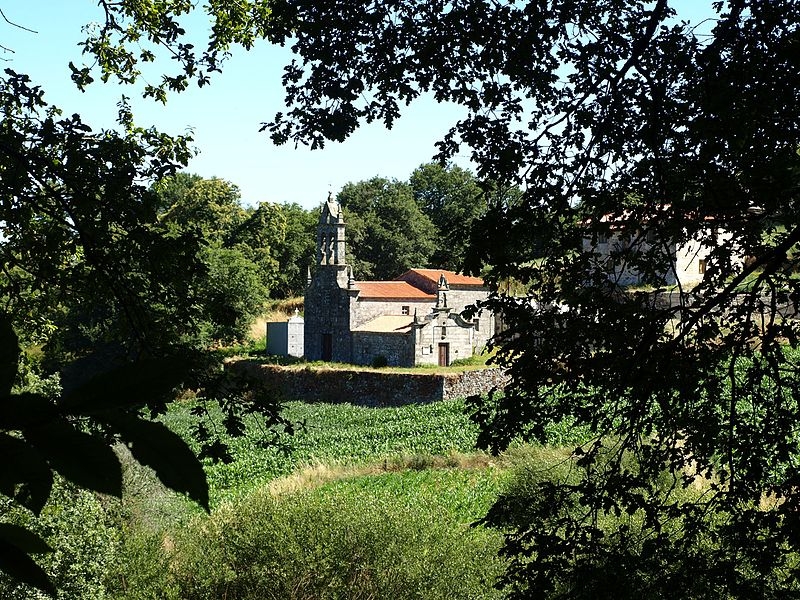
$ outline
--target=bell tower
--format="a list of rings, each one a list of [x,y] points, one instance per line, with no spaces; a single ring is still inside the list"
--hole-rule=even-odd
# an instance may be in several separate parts
[[[331,198],[330,193],[327,200],[323,205],[318,225],[317,244],[317,265],[326,265],[344,266],[347,264],[345,258],[345,225],[343,213],[340,204]]]
[[[345,223],[342,207],[329,194],[320,211],[317,229],[315,273],[309,276],[305,296],[305,323],[304,342],[306,359],[313,360],[351,362],[350,305],[358,291],[354,289],[352,270],[346,262]]]

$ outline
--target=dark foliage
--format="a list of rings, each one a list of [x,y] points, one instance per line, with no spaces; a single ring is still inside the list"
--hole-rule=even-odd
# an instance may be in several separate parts
[[[226,416],[223,424],[230,435],[242,435],[244,414],[260,412],[270,427],[282,422],[277,405],[256,398],[251,385],[226,375],[219,360],[198,350],[199,303],[194,282],[208,273],[199,256],[202,240],[191,232],[171,229],[157,219],[160,202],[148,184],[173,173],[188,157],[185,139],[170,138],[151,129],[136,128],[124,102],[120,107],[120,132],[94,132],[76,115],[66,117],[44,101],[42,90],[32,85],[27,77],[7,70],[0,82],[0,219],[2,223],[0,289],[0,439],[3,461],[0,471],[0,493],[38,515],[51,493],[54,474],[94,492],[121,495],[121,468],[110,444],[124,443],[138,461],[152,468],[163,483],[208,509],[208,484],[201,464],[182,439],[149,417],[162,413],[180,389],[192,389],[218,400]],[[0,568],[17,579],[53,594],[53,585],[30,555],[50,550],[40,538],[23,527],[4,523],[0,529]],[[21,346],[34,352],[42,343],[53,367],[63,368],[63,388],[45,393],[26,384],[31,368],[29,359],[21,360]],[[197,428],[204,455],[219,461],[229,457],[217,434]]]
[[[420,165],[411,175],[409,181],[415,199],[422,212],[429,217],[436,229],[435,249],[431,257],[429,266],[459,272],[463,270],[463,262],[469,246],[473,222],[485,212],[486,202],[484,194],[475,178],[470,172],[453,165],[442,166],[436,162]]]
[[[279,209],[285,220],[285,236],[283,241],[276,250],[276,256],[279,266],[271,297],[276,298],[288,298],[302,296],[306,288],[308,269],[313,265],[315,256],[315,245],[318,214],[317,210],[306,210],[297,203],[279,205]]]

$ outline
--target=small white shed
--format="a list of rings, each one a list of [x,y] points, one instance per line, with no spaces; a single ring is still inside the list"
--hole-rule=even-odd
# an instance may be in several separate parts
[[[271,322],[267,323],[267,342],[266,349],[268,354],[282,356],[290,356],[302,358],[304,354],[304,319],[297,314],[284,322]]]

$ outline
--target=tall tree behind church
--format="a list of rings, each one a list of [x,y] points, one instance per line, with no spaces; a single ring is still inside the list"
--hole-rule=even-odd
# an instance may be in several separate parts
[[[238,186],[218,178],[204,179],[195,175],[180,173],[157,184],[156,189],[162,199],[161,222],[176,231],[192,232],[204,242],[199,256],[206,268],[204,276],[195,280],[202,299],[202,318],[201,329],[204,342],[219,340],[227,342],[244,338],[253,319],[260,314],[279,273],[279,266],[276,254],[285,239],[285,216],[278,205],[262,203],[256,207],[243,207]]]
[[[438,163],[428,163],[420,166],[410,175],[409,182],[416,202],[422,212],[429,217],[436,228],[436,247],[431,257],[429,266],[458,272],[462,271],[467,250],[469,246],[472,227],[474,220],[484,214],[486,205],[484,195],[475,178],[471,172],[451,164],[444,166]]]
[[[422,212],[414,199],[411,186],[403,182],[375,177],[367,181],[346,184],[336,198],[343,207],[347,224],[349,256],[346,261],[353,266],[355,276],[359,279],[391,280],[410,268],[427,266],[435,249],[436,229],[430,218]]]

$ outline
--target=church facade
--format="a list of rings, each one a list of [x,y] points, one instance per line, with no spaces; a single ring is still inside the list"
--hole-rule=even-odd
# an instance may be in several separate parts
[[[340,204],[329,199],[321,209],[317,235],[316,272],[309,278],[305,296],[304,350],[306,359],[369,365],[412,366],[425,364],[447,366],[457,359],[468,358],[483,349],[494,332],[494,317],[489,311],[468,309],[488,296],[488,290],[481,279],[439,269],[412,269],[390,281],[355,281],[351,267],[346,263],[345,223]]]

